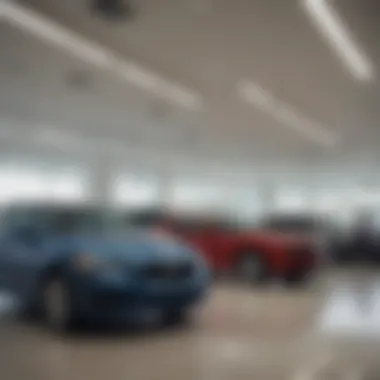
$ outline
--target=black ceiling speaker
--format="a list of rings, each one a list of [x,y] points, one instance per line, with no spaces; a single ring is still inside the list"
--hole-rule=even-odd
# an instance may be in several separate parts
[[[131,0],[91,0],[90,6],[93,11],[98,15],[104,18],[112,20],[126,20],[131,19],[135,16],[136,12],[136,6],[135,1]]]
[[[65,78],[65,82],[69,87],[77,89],[88,89],[91,87],[92,81],[92,75],[88,72],[83,70],[77,69],[73,69],[75,70],[71,70],[66,74]]]

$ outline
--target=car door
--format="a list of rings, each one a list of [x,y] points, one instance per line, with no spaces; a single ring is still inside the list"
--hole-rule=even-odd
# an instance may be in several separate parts
[[[213,230],[213,228],[203,223],[199,223],[192,226],[186,231],[186,237],[188,241],[202,253],[212,269],[216,270],[221,270],[219,255],[220,243],[218,234]]]
[[[228,242],[228,232],[219,227],[214,225],[211,225],[204,229],[203,239],[203,243],[206,248],[208,252],[209,257],[215,270],[220,271],[225,271],[230,269],[229,266],[228,253],[230,250],[230,246]]]
[[[9,271],[13,278],[9,281],[12,285],[12,290],[18,295],[23,296],[27,291],[32,281],[33,275],[35,268],[35,259],[37,255],[37,249],[35,245],[30,243],[28,239],[24,239],[21,237],[11,240],[8,245],[9,267]]]

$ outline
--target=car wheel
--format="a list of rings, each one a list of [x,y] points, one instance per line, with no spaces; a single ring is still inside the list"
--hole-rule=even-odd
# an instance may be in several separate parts
[[[304,285],[307,282],[308,276],[306,273],[292,273],[285,276],[284,279],[285,284],[290,287],[296,287]]]
[[[164,325],[169,326],[179,326],[187,324],[189,321],[189,317],[188,313],[184,310],[180,309],[182,310],[176,310],[168,312],[164,317],[163,320]]]
[[[240,260],[237,266],[237,275],[239,279],[247,283],[251,283],[256,284],[263,283],[268,277],[268,273],[267,266],[262,258],[259,254],[252,252],[248,253],[245,253]]]
[[[48,327],[55,332],[64,332],[68,330],[72,323],[72,311],[69,288],[64,280],[58,276],[47,281],[44,287],[43,294],[43,309],[44,319]]]
[[[295,288],[302,287],[311,283],[312,283],[316,280],[316,276],[317,272],[315,270],[311,269],[312,270],[302,270],[289,273],[285,275],[283,279],[285,284],[286,285],[291,288]]]

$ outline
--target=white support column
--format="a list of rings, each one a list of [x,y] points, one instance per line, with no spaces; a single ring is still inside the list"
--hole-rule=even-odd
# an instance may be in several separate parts
[[[158,177],[158,203],[159,207],[166,209],[170,208],[172,201],[173,197],[174,185],[174,179],[172,173],[166,172],[161,172],[159,176]]]
[[[90,180],[90,193],[91,191],[90,199],[95,202],[107,206],[112,204],[112,199],[113,191],[115,184],[115,169],[113,160],[105,156],[101,156],[94,159],[91,167]]]
[[[269,182],[263,182],[261,186],[258,187],[258,194],[259,198],[262,203],[262,210],[261,214],[265,216],[273,212],[275,208],[275,206],[277,190],[276,188],[277,184],[272,182],[268,183]]]

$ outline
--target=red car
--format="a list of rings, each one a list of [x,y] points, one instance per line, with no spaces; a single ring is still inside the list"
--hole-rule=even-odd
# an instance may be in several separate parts
[[[191,244],[204,254],[211,267],[217,272],[227,272],[237,274],[240,278],[252,282],[261,282],[269,278],[278,278],[291,283],[300,282],[306,279],[316,264],[316,254],[312,240],[306,237],[265,230],[248,230],[216,222],[183,222],[169,219],[161,226],[165,229],[171,231]]]
[[[185,240],[204,254],[212,269],[216,272],[232,273],[238,275],[241,279],[254,283],[262,282],[270,278],[277,278],[292,283],[297,283],[307,279],[309,274],[315,266],[317,261],[312,239],[304,236],[267,230],[243,229],[232,223],[230,224],[204,218],[183,218],[167,216],[163,217],[157,215],[139,219],[141,224],[158,227],[163,233],[171,233]]]

